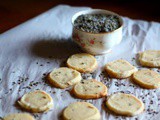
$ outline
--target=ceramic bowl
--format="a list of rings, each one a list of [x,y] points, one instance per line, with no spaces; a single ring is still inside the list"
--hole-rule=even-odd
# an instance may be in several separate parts
[[[122,32],[123,22],[121,17],[117,14],[113,12],[105,10],[97,9],[90,9],[92,10],[81,11],[75,14],[72,18],[72,22],[73,28],[72,37],[73,41],[74,41],[86,52],[94,55],[105,54],[109,52],[113,47],[121,42],[122,38]],[[110,32],[98,33],[93,33],[85,32],[75,28],[74,26],[74,22],[77,17],[85,14],[105,14],[116,15],[119,19],[120,23],[120,27],[119,28],[115,30]]]

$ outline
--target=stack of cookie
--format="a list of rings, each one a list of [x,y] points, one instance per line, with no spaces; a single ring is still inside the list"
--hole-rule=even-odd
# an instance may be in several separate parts
[[[94,79],[86,80],[82,80],[81,73],[90,73],[96,70],[98,66],[96,59],[92,55],[84,53],[76,54],[68,58],[67,63],[67,67],[62,67],[54,70],[49,74],[47,78],[51,85],[58,88],[64,89],[72,86],[71,94],[74,94],[75,97],[82,99],[96,99],[108,96],[107,95],[107,87],[103,83],[98,81]],[[108,75],[113,78],[122,79],[130,77],[132,78],[133,82],[144,88],[151,89],[160,88],[160,76],[158,73],[148,69],[139,70],[135,67],[125,60],[120,59],[106,64],[105,69]],[[138,98],[131,94],[120,93],[116,93],[107,97],[106,104],[107,108],[111,111],[115,113],[120,115],[133,116],[139,114],[144,111],[144,103]],[[47,93],[41,90],[36,90],[38,91],[33,91],[24,95],[18,102],[21,107],[27,110],[34,112],[43,112],[48,110],[53,107],[53,101],[51,96]],[[85,102],[74,102],[76,103],[71,103],[68,107],[64,109],[63,114],[63,120],[100,120],[100,113],[96,107],[89,103]],[[139,60],[141,65],[147,67],[160,67],[160,51],[148,50],[150,51],[145,51],[140,54]],[[34,118],[28,114],[24,113],[19,113],[17,114],[12,114],[5,117],[4,116],[4,120],[13,120],[11,119],[18,120],[22,119],[25,120],[34,120]]]

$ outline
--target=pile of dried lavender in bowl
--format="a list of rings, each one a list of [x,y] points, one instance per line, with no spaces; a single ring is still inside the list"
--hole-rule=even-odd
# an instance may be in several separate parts
[[[75,28],[86,32],[95,33],[110,32],[119,28],[120,26],[119,18],[118,17],[114,15],[100,14],[84,14],[86,15],[82,15],[78,16],[74,22],[74,26]]]

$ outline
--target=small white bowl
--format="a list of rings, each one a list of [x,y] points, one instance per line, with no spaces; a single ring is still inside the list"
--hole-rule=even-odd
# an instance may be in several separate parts
[[[73,41],[74,41],[85,51],[91,54],[96,55],[105,54],[109,52],[112,48],[114,46],[120,43],[122,39],[122,32],[123,22],[121,17],[117,14],[113,12],[105,10],[99,9],[90,9],[92,10],[81,11],[75,14],[72,18],[72,22],[73,28],[72,37]],[[85,32],[75,28],[74,26],[74,22],[77,17],[85,14],[106,14],[115,15],[119,18],[120,26],[119,28],[115,30],[110,32],[98,33],[93,33]]]

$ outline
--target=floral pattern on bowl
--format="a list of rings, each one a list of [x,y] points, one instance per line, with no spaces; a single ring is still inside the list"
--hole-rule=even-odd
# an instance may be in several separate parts
[[[123,22],[121,17],[117,14],[110,11],[98,9],[90,9],[92,10],[83,11],[76,13],[72,18],[73,30],[72,35],[73,41],[74,41],[85,51],[91,54],[96,55],[108,53],[113,47],[121,42],[122,38],[122,32]],[[104,33],[92,33],[86,32],[79,30],[74,27],[74,21],[79,15],[84,14],[93,14],[91,13],[96,14],[111,14],[115,15],[119,18],[121,25],[119,28],[113,31]]]
[[[102,44],[102,42],[97,41],[95,37],[87,39],[83,38],[83,36],[79,37],[81,36],[77,33],[75,33],[74,35],[73,33],[73,38],[75,41],[76,42],[80,45],[82,46],[80,47],[91,46],[96,46],[98,44]]]

